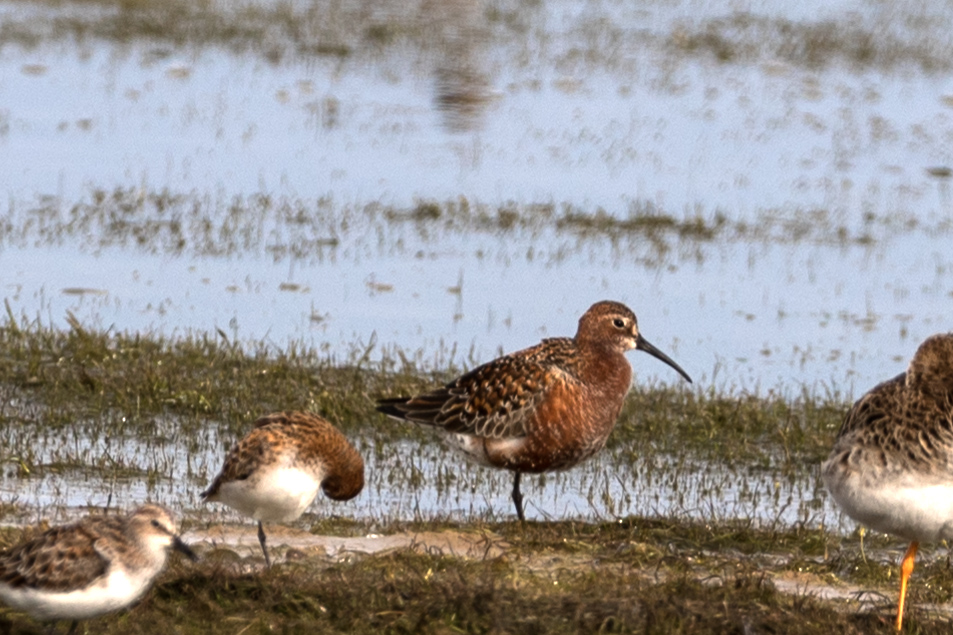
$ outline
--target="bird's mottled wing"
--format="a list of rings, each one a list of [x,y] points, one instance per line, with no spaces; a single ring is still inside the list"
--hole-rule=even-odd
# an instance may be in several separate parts
[[[450,432],[463,433],[488,438],[512,438],[525,436],[534,411],[552,386],[559,381],[574,381],[573,376],[562,367],[567,347],[572,345],[571,340],[554,339],[545,341],[535,347],[496,359],[471,371],[440,389],[410,398],[380,400],[378,409],[388,415],[416,422],[440,427]]]
[[[215,495],[223,483],[243,480],[248,478],[253,472],[257,465],[269,462],[274,449],[271,439],[273,428],[264,427],[269,424],[259,425],[266,417],[262,417],[255,423],[256,427],[246,436],[233,445],[227,453],[222,469],[208,488],[200,494],[203,500]]]
[[[953,405],[948,400],[938,401],[934,394],[921,392],[909,384],[905,373],[880,384],[866,394],[854,404],[846,416],[837,440],[852,446],[868,447],[888,453],[907,469],[924,471],[947,470],[953,468]]]
[[[905,372],[878,385],[855,402],[846,415],[837,436],[838,439],[866,430],[873,430],[888,425],[890,419],[898,415],[894,406],[899,400],[899,394],[904,390]]]
[[[26,587],[64,591],[85,587],[107,572],[108,562],[96,549],[95,542],[102,534],[102,530],[118,533],[121,520],[118,516],[87,519],[75,524],[51,528],[34,538],[14,547],[0,555],[0,582],[15,588]]]

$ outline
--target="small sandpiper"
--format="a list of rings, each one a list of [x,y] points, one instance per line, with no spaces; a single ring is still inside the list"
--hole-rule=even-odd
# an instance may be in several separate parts
[[[169,549],[174,548],[195,561],[197,556],[178,538],[174,519],[168,510],[158,505],[147,504],[124,516],[90,516],[72,524],[54,527],[0,554],[0,601],[39,620],[73,619],[69,634],[75,633],[79,620],[98,616],[127,607],[143,596],[165,565]]]
[[[318,415],[305,412],[289,411],[263,416],[257,420],[252,431],[232,447],[221,470],[212,483],[201,495],[205,502],[221,502],[258,521],[258,537],[268,568],[271,563],[262,522],[290,522],[297,519],[313,501],[320,486],[329,499],[341,501],[353,499],[364,487],[364,462],[359,453],[333,425]]]

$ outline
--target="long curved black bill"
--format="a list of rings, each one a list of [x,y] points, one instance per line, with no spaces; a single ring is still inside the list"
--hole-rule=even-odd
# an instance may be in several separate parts
[[[175,550],[180,552],[193,561],[198,561],[199,559],[193,550],[181,540],[178,536],[174,536],[173,539],[172,545]]]
[[[650,343],[640,334],[636,337],[636,349],[647,353],[666,363],[673,368],[680,374],[690,383],[693,383],[688,374],[676,363],[670,358]]]

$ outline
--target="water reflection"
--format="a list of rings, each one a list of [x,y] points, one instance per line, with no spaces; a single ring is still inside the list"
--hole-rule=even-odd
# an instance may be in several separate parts
[[[453,133],[475,131],[483,127],[483,117],[491,101],[490,89],[487,77],[478,71],[468,67],[465,61],[450,59],[447,66],[438,67],[435,72],[435,103],[437,108],[443,115],[443,125],[446,130]],[[452,61],[463,62],[457,65]]]
[[[491,79],[487,69],[487,47],[492,46],[492,36],[485,21],[486,4],[481,0],[426,0],[421,7],[421,19],[428,34],[435,56],[432,73],[434,92],[433,104],[440,114],[443,127],[448,133],[459,133],[479,130],[483,125],[483,116],[491,100]]]

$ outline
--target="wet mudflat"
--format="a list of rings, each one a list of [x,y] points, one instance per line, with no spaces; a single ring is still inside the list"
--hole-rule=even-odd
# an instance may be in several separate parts
[[[234,633],[239,632],[664,632],[689,633],[758,632],[810,633],[831,632],[864,633],[893,632],[892,594],[879,594],[894,566],[888,560],[897,553],[872,550],[862,560],[855,542],[844,542],[818,530],[760,531],[735,525],[717,526],[630,518],[613,523],[535,522],[455,526],[438,523],[393,527],[387,536],[366,535],[370,528],[350,521],[319,522],[321,529],[339,535],[362,534],[366,537],[327,538],[299,532],[275,532],[279,538],[295,545],[283,551],[280,564],[267,571],[260,557],[246,555],[252,546],[234,548],[219,529],[190,531],[187,535],[204,557],[197,565],[176,560],[141,604],[125,614],[89,621],[89,632],[125,633],[190,632]],[[949,627],[949,570],[945,560],[931,553],[912,598],[918,608],[909,614],[906,627],[914,632],[945,632]],[[10,613],[0,616],[5,632],[41,632],[22,618]]]
[[[7,545],[28,526],[153,500],[172,507],[205,558],[198,566],[178,561],[134,611],[91,622],[88,632],[889,632],[902,543],[868,533],[862,552],[855,525],[838,513],[818,480],[818,470],[850,401],[873,384],[900,372],[922,338],[948,328],[953,291],[949,184],[953,130],[949,15],[914,3],[718,7],[700,2],[291,2],[250,4],[0,1],[0,278],[5,316],[0,325],[0,516]],[[572,471],[523,480],[529,523],[514,523],[508,475],[466,466],[427,431],[385,420],[373,411],[374,398],[424,389],[503,352],[574,331],[578,314],[603,297],[631,304],[646,336],[685,367],[697,382],[689,388],[665,368],[632,353],[636,382],[606,451]],[[263,572],[252,523],[197,499],[227,450],[258,415],[281,409],[313,409],[340,425],[368,460],[368,486],[354,502],[316,505],[294,527],[270,529],[281,564]],[[911,585],[909,632],[948,630],[952,576],[943,545],[924,550]],[[27,617],[5,610],[0,631],[40,632]]]

